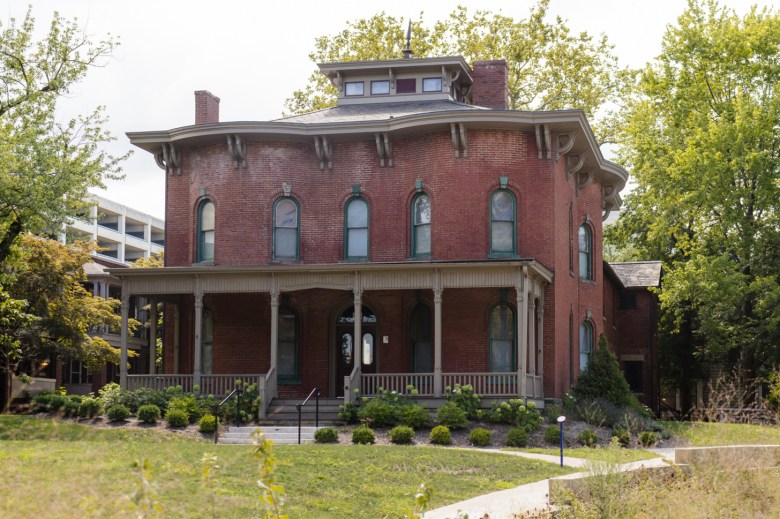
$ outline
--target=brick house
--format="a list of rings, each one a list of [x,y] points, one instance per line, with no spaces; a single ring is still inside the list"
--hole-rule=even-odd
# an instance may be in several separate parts
[[[319,68],[339,91],[337,107],[271,121],[219,122],[219,99],[207,91],[196,91],[196,124],[169,130],[127,133],[133,144],[153,154],[166,176],[166,264],[165,268],[111,270],[123,283],[122,310],[125,321],[130,297],[143,296],[165,302],[164,374],[148,375],[120,372],[124,387],[198,384],[204,393],[224,394],[238,377],[258,382],[267,406],[274,397],[303,397],[316,386],[327,396],[350,398],[356,388],[369,396],[379,387],[404,391],[413,384],[422,397],[437,397],[455,383],[471,383],[481,395],[498,398],[521,397],[543,403],[545,398],[559,398],[568,390],[600,334],[608,333],[604,305],[605,279],[602,256],[602,219],[618,206],[628,172],[603,158],[587,120],[580,110],[529,112],[507,110],[508,74],[505,61],[481,61],[469,66],[460,56],[321,64]]]

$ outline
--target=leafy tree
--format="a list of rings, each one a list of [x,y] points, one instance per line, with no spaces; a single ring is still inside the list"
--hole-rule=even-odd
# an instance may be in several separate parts
[[[129,265],[133,268],[159,268],[164,267],[164,251],[160,251],[145,258],[140,258],[133,262]]]
[[[688,376],[685,359],[738,362],[744,373],[753,374],[780,361],[780,287],[776,276],[780,267],[780,132],[780,16],[771,10],[754,8],[742,18],[712,0],[689,0],[688,7],[664,36],[661,54],[642,71],[635,96],[627,103],[618,160],[631,171],[638,186],[626,198],[625,210],[606,238],[619,246],[630,245],[642,259],[663,259],[666,274],[660,294],[666,346],[675,342],[674,355],[666,360],[680,369],[674,376],[679,384]]]
[[[11,374],[33,363],[37,359],[54,355],[79,359],[90,369],[101,368],[106,362],[119,363],[119,351],[98,335],[91,335],[90,332],[101,327],[118,328],[121,319],[117,313],[118,301],[94,296],[82,286],[86,279],[82,266],[89,261],[93,245],[82,242],[71,245],[64,245],[52,240],[25,235],[21,237],[18,254],[14,257],[9,271],[4,274],[7,284],[0,292],[0,361],[9,383],[4,396],[9,394]]]
[[[30,10],[19,25],[13,17],[7,27],[0,26],[0,176],[0,262],[5,261],[16,238],[25,231],[35,233],[58,228],[70,216],[76,215],[86,207],[83,201],[89,187],[102,187],[105,179],[119,178],[119,159],[100,150],[100,144],[113,139],[101,126],[106,122],[100,107],[92,113],[64,122],[55,120],[56,100],[70,92],[74,85],[83,79],[90,68],[101,64],[117,44],[112,38],[93,43],[74,21],[67,21],[55,13],[47,35],[37,42],[33,38],[35,23]]]
[[[596,116],[605,105],[618,102],[624,85],[631,73],[620,66],[605,35],[595,38],[586,33],[573,34],[562,19],[558,18],[553,22],[546,21],[549,0],[539,0],[526,19],[519,20],[500,14],[478,9],[472,15],[466,7],[459,6],[445,19],[427,27],[421,19],[411,22],[412,48],[416,57],[462,55],[469,63],[477,60],[506,59],[509,67],[509,108],[521,110],[581,109],[590,117]],[[309,56],[314,63],[399,58],[405,46],[406,21],[381,12],[370,18],[347,23],[347,28],[336,35],[316,37],[314,50]],[[333,106],[336,99],[336,90],[321,73],[315,71],[304,88],[295,92],[284,104],[288,113],[301,113]],[[612,125],[602,125],[602,140],[606,139]]]

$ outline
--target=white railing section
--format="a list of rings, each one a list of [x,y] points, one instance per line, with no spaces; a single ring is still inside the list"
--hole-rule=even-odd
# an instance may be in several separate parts
[[[169,387],[181,386],[183,391],[188,392],[192,392],[193,382],[193,374],[165,374],[139,375],[127,374],[127,389],[131,391],[137,389],[144,387],[159,390],[163,390]]]
[[[361,381],[361,391],[363,396],[371,396],[376,394],[379,388],[404,394],[409,394],[408,386],[413,386],[418,392],[418,396],[434,396],[434,381],[432,373],[398,373],[394,374],[382,373],[376,374],[362,374]]]
[[[200,394],[204,395],[225,396],[235,389],[237,380],[241,380],[243,389],[252,384],[257,384],[259,392],[260,386],[263,376],[258,374],[201,374],[201,381]]]
[[[361,371],[359,366],[355,366],[351,374],[344,377],[344,399],[345,403],[355,402],[354,388],[361,388]]]
[[[265,418],[267,415],[267,410],[271,401],[277,396],[277,382],[276,369],[275,367],[271,367],[265,376],[260,375],[261,380],[258,386],[261,400],[258,412],[260,418]]]
[[[516,372],[491,372],[489,373],[447,373],[443,374],[443,386],[446,390],[447,387],[454,388],[456,384],[473,386],[474,392],[482,396],[519,396],[519,392],[518,377]]]

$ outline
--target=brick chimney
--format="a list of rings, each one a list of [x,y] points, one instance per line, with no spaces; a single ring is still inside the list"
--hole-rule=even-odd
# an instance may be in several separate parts
[[[501,60],[476,61],[472,64],[473,74],[472,99],[472,104],[488,108],[502,110],[508,109],[508,67],[506,61]]]
[[[208,91],[203,90],[199,91],[195,91],[195,124],[214,123],[219,122],[219,105],[220,99]]]

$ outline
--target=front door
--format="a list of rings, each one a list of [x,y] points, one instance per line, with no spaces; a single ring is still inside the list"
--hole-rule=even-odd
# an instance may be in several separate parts
[[[368,307],[362,307],[362,322],[361,326],[362,338],[357,342],[354,337],[354,308],[350,307],[339,317],[336,327],[336,396],[343,396],[344,388],[344,377],[350,375],[354,369],[355,347],[360,347],[362,355],[362,373],[376,373],[376,317]]]

